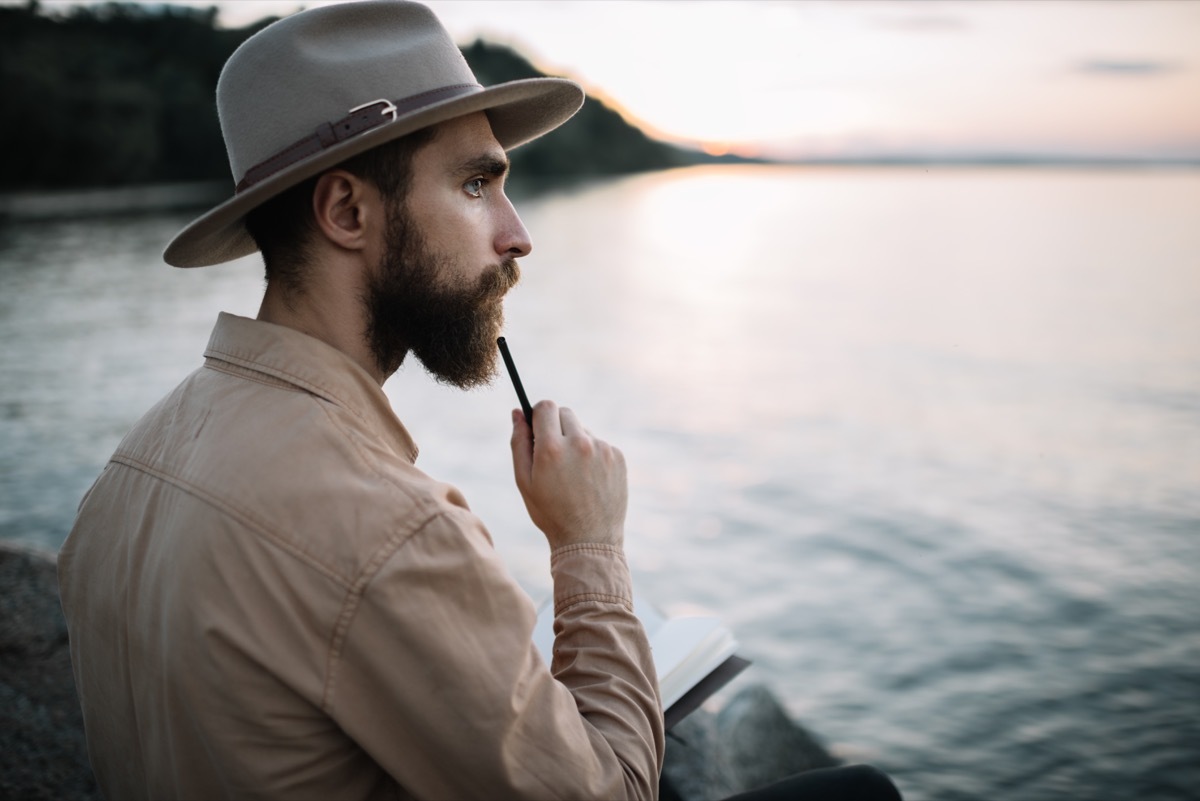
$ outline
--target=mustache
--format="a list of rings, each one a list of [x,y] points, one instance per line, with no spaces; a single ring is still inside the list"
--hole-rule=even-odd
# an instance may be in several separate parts
[[[486,269],[480,279],[478,299],[482,301],[491,300],[498,300],[519,283],[521,275],[519,267],[515,259],[511,258],[490,266]]]

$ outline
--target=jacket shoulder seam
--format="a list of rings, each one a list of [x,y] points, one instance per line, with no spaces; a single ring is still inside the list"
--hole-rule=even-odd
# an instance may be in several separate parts
[[[353,581],[279,535],[260,519],[199,486],[154,467],[129,455],[119,453],[112,456],[111,461],[138,471],[171,485],[237,521],[265,539],[281,550],[300,560],[318,572],[344,587],[353,586]]]

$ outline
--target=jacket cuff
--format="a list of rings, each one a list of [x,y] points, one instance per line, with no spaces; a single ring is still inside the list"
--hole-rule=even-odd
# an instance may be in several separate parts
[[[554,587],[555,613],[556,617],[577,604],[591,602],[620,605],[632,613],[632,582],[623,550],[619,546],[595,543],[582,543],[556,548],[551,555],[551,571]]]

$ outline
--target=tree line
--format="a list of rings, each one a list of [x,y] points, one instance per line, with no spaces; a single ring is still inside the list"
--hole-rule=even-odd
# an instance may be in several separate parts
[[[243,40],[275,20],[271,17],[237,30],[217,26],[217,9],[118,3],[46,11],[34,0],[24,7],[0,7],[0,118],[6,123],[0,127],[0,190],[75,188],[167,182],[231,180],[215,108],[214,91],[223,63]],[[559,131],[513,152],[515,173],[551,177],[626,173],[711,161],[707,156],[652,139],[628,123],[615,111],[589,96],[579,114]],[[462,51],[483,85],[543,75],[526,60],[509,48],[477,40]]]

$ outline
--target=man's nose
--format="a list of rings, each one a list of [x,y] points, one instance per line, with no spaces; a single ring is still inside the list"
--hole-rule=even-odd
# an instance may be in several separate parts
[[[497,254],[504,258],[518,258],[528,255],[532,249],[532,244],[530,236],[510,200],[505,196],[500,223],[498,228],[494,245]]]

